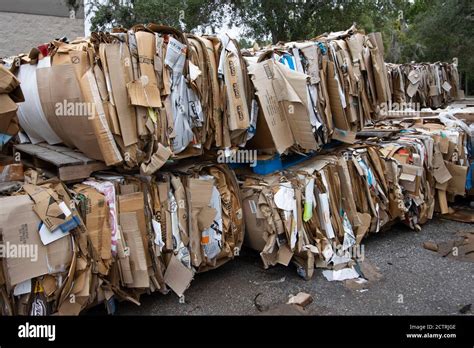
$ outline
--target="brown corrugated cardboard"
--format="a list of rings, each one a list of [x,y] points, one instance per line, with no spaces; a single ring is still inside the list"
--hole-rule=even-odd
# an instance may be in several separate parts
[[[127,83],[131,82],[132,72],[130,62],[130,53],[127,45],[123,43],[114,43],[112,44],[105,44],[105,50],[111,85],[120,126],[121,136],[125,146],[128,146],[137,143],[138,139],[137,130],[137,122],[135,108],[129,103],[129,99],[127,91]]]
[[[0,219],[1,233],[4,247],[10,245],[19,251],[21,246],[25,253],[31,253],[30,257],[4,257],[5,269],[11,287],[26,280],[48,273],[47,254],[46,247],[42,245],[38,232],[38,227],[41,221],[33,210],[33,202],[26,194],[21,196],[5,197],[0,198]]]
[[[252,76],[252,80],[256,90],[256,94],[258,97],[262,110],[264,116],[276,149],[279,153],[283,153],[294,144],[294,140],[288,121],[280,107],[276,94],[273,87],[272,80],[274,79],[273,66],[274,63],[270,60],[249,66],[249,72]]]
[[[107,261],[111,260],[112,256],[111,251],[111,231],[109,217],[109,209],[104,195],[100,193],[90,186],[84,185],[76,185],[74,188],[75,191],[84,197],[84,202],[85,212],[84,220],[87,230],[87,234],[91,242],[94,253],[92,256],[96,261],[102,264],[104,268],[98,270],[105,275],[107,272]]]
[[[466,178],[468,167],[464,166],[457,165],[446,161],[445,164],[452,177],[448,182],[448,185],[446,191],[457,195],[465,196],[466,190]]]
[[[16,114],[18,107],[7,94],[0,94],[0,133],[7,133],[12,121],[16,116]]]
[[[62,200],[56,192],[51,188],[27,184],[22,187],[35,202],[33,209],[38,215],[43,222],[50,231],[60,228],[65,232],[75,226],[77,226],[77,221],[74,221],[75,215],[66,202]]]
[[[154,153],[150,159],[149,163],[142,163],[140,169],[142,173],[146,175],[150,175],[154,173],[164,165],[168,159],[172,156],[172,152],[169,148],[164,146],[160,142],[158,145],[158,150]]]
[[[120,212],[120,225],[127,244],[130,259],[131,271],[133,279],[133,283],[127,285],[128,287],[137,288],[149,288],[150,284],[148,274],[147,263],[145,255],[145,249],[142,240],[141,232],[139,226],[139,218],[136,212]]]
[[[98,86],[93,72],[89,69],[84,75],[80,82],[84,97],[87,102],[93,105],[94,115],[92,119],[92,124],[99,148],[104,161],[108,165],[116,165],[122,162],[123,158],[113,137],[108,124],[102,101],[100,98]]]
[[[276,63],[271,60],[267,60],[260,63],[250,65],[249,72],[252,76],[252,80],[256,90],[265,119],[277,151],[281,153],[285,152],[288,148],[296,144],[306,150],[313,150],[318,148],[317,144],[313,134],[311,125],[307,111],[306,84],[306,78],[304,74],[299,73],[289,70],[280,63]]]
[[[340,83],[336,77],[336,72],[334,63],[330,60],[327,64],[327,89],[332,116],[333,121],[335,126],[336,127],[342,130],[350,130],[350,126],[346,118],[344,107],[342,103],[341,94],[342,93]]]
[[[156,86],[149,85],[151,84],[143,78],[142,79],[134,81],[128,83],[127,86],[128,93],[130,97],[131,103],[133,105],[148,107],[162,107],[162,103],[160,97],[159,92]]]
[[[343,130],[336,128],[335,128],[332,134],[332,139],[340,141],[346,143],[350,144],[354,144],[356,140],[356,133],[348,130]]]
[[[37,69],[37,76],[38,90],[43,110],[52,128],[56,132],[66,145],[77,148],[89,157],[95,159],[102,160],[102,156],[92,124],[91,120],[94,115],[93,104],[86,103],[83,97],[80,86],[76,77],[75,64],[66,64]]]
[[[140,234],[141,234],[142,246],[144,249],[144,254],[146,258],[146,262],[147,266],[151,266],[151,260],[148,248],[147,225],[145,214],[145,209],[144,192],[136,192],[132,193],[118,196],[120,214],[127,213],[136,213],[136,217]],[[127,222],[130,222],[131,217],[127,217]]]
[[[4,259],[6,263],[6,269],[11,287],[12,286],[29,279],[49,273],[67,270],[67,267],[71,261],[72,251],[70,238],[66,237],[58,240],[46,246],[43,245],[38,234],[38,228],[41,221],[33,210],[34,203],[27,194],[18,196],[6,197],[0,198],[0,224],[4,250],[7,257]]]
[[[226,83],[225,84],[227,91],[229,106],[229,128],[231,131],[241,129],[247,129],[249,126],[249,113],[244,88],[242,69],[239,58],[233,52],[229,52],[226,56],[224,64],[225,64],[224,73]]]
[[[243,199],[242,204],[243,210],[243,214],[246,227],[245,244],[251,248],[255,250],[263,250],[266,243],[262,236],[263,236],[262,231],[264,223],[261,218],[257,217],[257,213],[261,211],[258,207],[258,198],[259,194],[255,193]]]
[[[304,150],[317,150],[318,146],[313,133],[308,111],[307,86],[307,75],[291,70],[279,63],[275,63],[274,68],[274,78],[272,82],[278,99],[282,104],[282,108],[286,116],[296,143]]]
[[[20,83],[18,79],[0,63],[0,133],[14,135],[19,131],[17,124],[16,113],[18,108],[15,103],[24,102],[24,97],[20,87]]]
[[[193,272],[182,264],[173,254],[166,269],[164,277],[166,283],[177,295],[181,297],[189,286],[193,278]]]

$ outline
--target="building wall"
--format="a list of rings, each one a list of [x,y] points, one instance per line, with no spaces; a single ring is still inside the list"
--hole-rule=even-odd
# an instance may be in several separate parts
[[[45,16],[43,15],[23,14],[11,12],[0,12],[0,57],[6,57],[22,53],[28,53],[31,48],[50,41],[56,38],[65,37],[71,40],[84,35],[84,18],[75,19],[71,19],[67,17]]]

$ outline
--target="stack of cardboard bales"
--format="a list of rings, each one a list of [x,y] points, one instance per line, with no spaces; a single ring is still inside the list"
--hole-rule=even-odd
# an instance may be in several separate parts
[[[280,44],[248,55],[249,70],[261,108],[261,114],[258,119],[256,136],[250,142],[248,146],[262,150],[283,153],[290,148],[299,152],[308,152],[317,150],[333,139],[348,143],[354,143],[356,132],[366,124],[377,119],[380,110],[390,99],[390,90],[383,58],[383,46],[380,33],[366,35],[353,26],[346,31],[333,33],[307,41]]]
[[[311,278],[315,267],[330,268],[322,273],[330,280],[341,280],[360,277],[354,268],[359,254],[358,249],[362,239],[369,233],[378,233],[395,222],[400,221],[415,230],[420,230],[422,225],[433,217],[434,212],[448,213],[448,200],[453,203],[455,196],[465,196],[467,187],[473,187],[465,178],[470,165],[467,150],[469,137],[464,124],[442,117],[440,122],[405,124],[399,121],[391,124],[380,125],[380,130],[389,128],[396,134],[388,139],[376,138],[360,141],[350,147],[346,146],[331,151],[325,155],[319,155],[279,173],[263,176],[252,174],[242,174],[242,191],[244,218],[246,225],[246,244],[259,251],[265,268],[278,263],[287,265],[292,261],[296,264],[298,273],[306,279]]]
[[[168,172],[161,172],[156,178],[105,174],[68,188],[56,180],[40,183],[24,184],[23,191],[14,195],[0,198],[2,235],[4,256],[1,275],[2,314],[44,315],[53,313],[73,315],[90,306],[104,302],[110,312],[114,312],[114,299],[133,301],[139,305],[140,294],[158,291],[165,294],[171,289],[179,296],[188,288],[196,272],[202,272],[218,267],[238,255],[243,241],[244,229],[239,188],[234,175],[225,165],[204,164],[178,167]]]
[[[104,161],[108,165],[124,166],[131,169],[141,166],[142,174],[153,174],[169,157],[178,158],[200,155],[204,150],[212,147],[225,148],[245,143],[250,125],[250,108],[252,97],[250,81],[236,41],[226,36],[221,38],[186,35],[170,27],[151,24],[146,26],[138,25],[128,30],[118,30],[111,33],[94,33],[88,38],[78,39],[69,43],[54,41],[49,44],[47,56],[43,56],[39,50],[33,50],[28,57],[21,56],[18,76],[27,95],[26,102],[20,105],[20,124],[33,143],[45,141],[51,144],[63,143],[79,150],[91,158]]]
[[[354,27],[307,41],[282,44],[254,52],[241,52],[235,40],[225,35],[221,37],[185,34],[173,28],[152,24],[90,35],[70,42],[54,41],[14,60],[9,71],[0,66],[0,94],[7,102],[0,104],[0,132],[14,135],[19,129],[12,127],[17,103],[23,100],[17,84],[21,81],[25,101],[19,104],[18,122],[32,143],[64,144],[117,169],[68,186],[54,179],[42,180],[34,170],[26,173],[23,188],[0,199],[0,230],[5,252],[0,274],[1,314],[74,314],[101,302],[113,314],[115,299],[139,303],[141,293],[173,291],[181,297],[196,273],[216,268],[239,254],[247,227],[247,244],[259,251],[265,266],[295,262],[300,276],[310,279],[316,267],[325,267],[328,280],[345,279],[358,276],[357,261],[351,253],[368,233],[376,233],[399,220],[416,229],[436,212],[446,213],[447,202],[464,193],[468,163],[466,144],[468,133],[463,124],[446,116],[438,123],[379,122],[372,130],[391,130],[392,137],[356,140],[356,132],[379,119],[381,109],[393,98],[393,81],[383,61],[383,47],[379,33],[366,35]],[[280,173],[261,176],[246,173],[239,187],[235,174],[227,166],[201,160],[215,157],[215,149],[243,148],[270,154],[321,153]],[[169,159],[182,160],[171,165]]]
[[[424,108],[428,107],[434,109],[444,107],[450,102],[459,98],[460,90],[459,74],[457,68],[457,61],[450,63],[443,63],[439,62],[431,64],[427,63],[394,64],[390,63],[386,64],[390,86],[392,103],[405,104],[418,104],[420,108]]]

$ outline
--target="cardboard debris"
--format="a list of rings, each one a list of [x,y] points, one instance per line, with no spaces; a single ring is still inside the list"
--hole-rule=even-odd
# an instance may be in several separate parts
[[[454,240],[436,243],[432,242],[425,242],[423,245],[424,248],[438,253],[441,257],[448,257],[454,260],[462,261],[467,262],[474,262],[474,232],[459,232],[455,235],[460,238]]]
[[[290,297],[287,303],[288,304],[295,304],[300,306],[304,308],[305,307],[313,302],[313,299],[311,295],[303,292],[299,292],[297,295],[291,296]]]
[[[362,277],[364,278],[368,281],[372,283],[378,281],[382,279],[382,275],[379,271],[378,267],[374,266],[366,257],[363,261],[358,263],[359,269]]]
[[[462,209],[456,208],[452,213],[449,209],[446,214],[442,215],[442,219],[452,220],[467,223],[474,223],[474,210],[472,209]]]
[[[35,202],[33,209],[47,227],[49,231],[53,231],[59,228],[64,232],[66,232],[78,226],[80,221],[70,208],[71,206],[68,201],[62,200],[58,194],[51,188],[27,184],[23,186],[23,188]]]

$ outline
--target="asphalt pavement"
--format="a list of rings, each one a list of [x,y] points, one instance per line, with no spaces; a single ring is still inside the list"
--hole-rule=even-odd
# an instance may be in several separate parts
[[[456,239],[455,233],[461,231],[474,231],[474,225],[435,218],[423,226],[422,232],[414,232],[403,226],[399,225],[363,240],[365,256],[377,268],[383,277],[379,280],[371,283],[367,290],[354,290],[337,281],[329,282],[323,277],[321,269],[317,269],[312,279],[307,281],[299,277],[294,266],[285,267],[278,265],[267,270],[263,269],[259,254],[251,250],[243,249],[239,257],[217,269],[201,274],[197,274],[189,289],[185,292],[185,303],[179,303],[178,297],[171,291],[167,296],[157,293],[141,296],[141,306],[130,303],[122,302],[117,304],[117,315],[257,315],[272,309],[286,302],[289,296],[302,292],[310,293],[315,301],[306,308],[306,313],[312,315],[460,315],[460,309],[474,302],[474,264],[443,257],[432,251],[423,248],[423,242],[428,241],[440,242]],[[105,314],[105,310],[101,307],[91,310],[90,314]],[[473,315],[474,307],[464,315]]]

